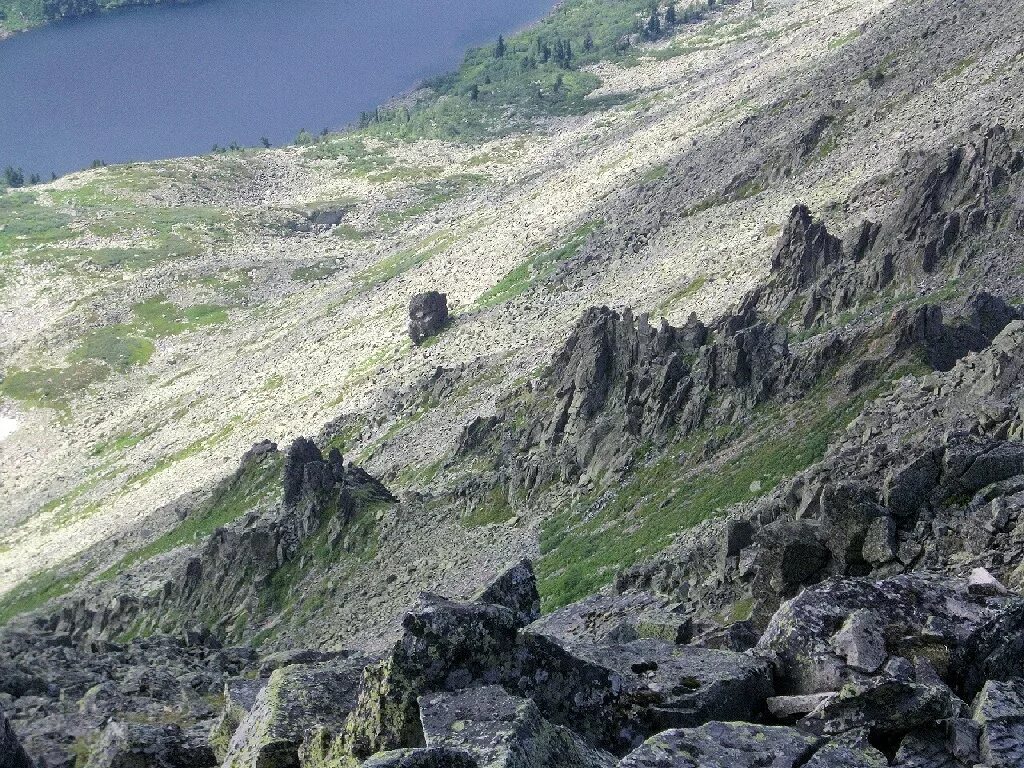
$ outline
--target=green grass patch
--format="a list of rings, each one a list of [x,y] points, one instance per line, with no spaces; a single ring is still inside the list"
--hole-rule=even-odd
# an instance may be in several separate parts
[[[105,364],[92,360],[84,360],[62,367],[42,367],[23,370],[15,369],[8,372],[0,382],[0,394],[28,405],[61,409],[67,408],[67,400],[85,391],[94,384],[104,380],[110,375],[111,369]]]
[[[380,285],[424,263],[434,256],[442,252],[455,242],[456,238],[452,233],[439,233],[428,238],[411,248],[399,251],[378,261],[355,276],[355,281],[367,289]]]
[[[814,400],[807,400],[787,430],[785,420],[774,418],[746,448],[724,462],[691,476],[683,475],[673,451],[637,471],[603,507],[589,511],[567,510],[548,519],[542,527],[540,542],[542,556],[538,565],[539,586],[545,610],[551,611],[594,592],[612,581],[616,571],[652,556],[670,544],[676,534],[735,505],[759,497],[824,456],[830,439],[852,419],[868,398],[866,394],[839,408],[814,407]]]
[[[217,445],[227,437],[234,429],[234,424],[229,424],[217,432],[205,436],[170,454],[159,458],[154,465],[143,471],[132,476],[125,481],[124,487],[126,491],[141,486],[153,477],[179,462],[189,458]]]
[[[38,609],[51,600],[68,593],[86,576],[86,570],[68,572],[64,566],[57,566],[37,573],[27,579],[0,598],[0,625],[7,624],[13,617]]]
[[[545,250],[534,253],[507,274],[493,286],[478,297],[475,303],[477,307],[486,308],[495,306],[523,293],[553,273],[557,266],[575,256],[593,232],[601,226],[601,221],[585,224],[573,232],[563,244],[551,250]]]
[[[834,50],[844,46],[862,35],[862,29],[855,29],[848,33],[833,39],[829,42],[828,49]]]
[[[133,306],[133,313],[136,317],[135,327],[143,334],[151,338],[160,338],[175,335],[196,328],[225,323],[228,319],[227,308],[219,305],[204,304],[181,308],[168,301],[164,296],[156,296]]]
[[[293,270],[291,274],[291,279],[297,282],[312,283],[327,279],[337,273],[341,269],[336,260],[332,259],[331,260],[321,261]]]
[[[661,165],[650,169],[643,174],[640,181],[647,183],[661,180],[665,178],[667,174],[667,166]]]
[[[514,508],[509,502],[504,492],[500,489],[494,489],[478,507],[461,518],[459,523],[466,528],[473,528],[488,525],[505,523],[514,518],[517,514]]]
[[[105,363],[115,370],[123,372],[134,366],[147,363],[155,350],[154,344],[148,339],[135,335],[135,328],[127,324],[117,324],[93,331],[86,335],[78,346],[70,355],[71,362],[79,362],[93,360]]]
[[[73,237],[74,233],[68,228],[72,218],[64,212],[53,207],[40,204],[36,192],[18,190],[16,191],[0,192],[0,254],[8,254],[17,249],[50,244]]]
[[[134,565],[170,551],[178,547],[201,541],[218,528],[224,526],[257,507],[272,500],[280,488],[283,459],[281,454],[268,454],[262,461],[249,465],[238,475],[220,486],[207,503],[187,517],[176,527],[145,546],[131,553],[100,574],[100,580],[107,580],[127,570]]]
[[[442,179],[425,182],[415,185],[420,197],[418,201],[408,207],[395,211],[385,211],[378,216],[384,230],[391,230],[408,221],[438,208],[456,198],[469,188],[482,182],[486,177],[476,174],[459,174]]]
[[[658,313],[664,315],[685,299],[690,297],[700,292],[708,282],[708,276],[702,274],[695,277],[688,283],[661,302],[658,306]]]

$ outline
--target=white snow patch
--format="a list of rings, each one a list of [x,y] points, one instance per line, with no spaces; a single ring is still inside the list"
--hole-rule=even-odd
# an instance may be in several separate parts
[[[19,428],[19,424],[15,419],[8,417],[0,417],[0,441],[4,440],[12,434]]]

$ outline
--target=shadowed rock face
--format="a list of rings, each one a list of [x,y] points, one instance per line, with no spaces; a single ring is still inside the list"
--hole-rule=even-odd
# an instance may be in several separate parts
[[[414,344],[420,344],[428,338],[437,334],[444,329],[448,322],[449,316],[446,295],[435,291],[430,291],[417,294],[411,299],[409,307],[409,334]]]
[[[5,715],[0,711],[0,768],[33,768],[33,763],[21,745]]]

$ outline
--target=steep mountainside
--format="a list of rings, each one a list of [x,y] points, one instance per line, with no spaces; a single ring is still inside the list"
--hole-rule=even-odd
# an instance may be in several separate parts
[[[44,765],[63,765],[76,753],[92,765],[248,765],[758,766],[764,752],[779,766],[1015,766],[1024,760],[1020,509],[1024,480],[1024,107],[1024,23],[1014,3],[926,0],[712,5],[661,31],[599,26],[631,3],[569,1],[538,29],[590,29],[594,55],[555,84],[540,66],[535,94],[507,96],[543,45],[536,29],[508,41],[508,52],[471,53],[461,74],[369,119],[363,129],[294,146],[92,171],[0,198],[10,222],[1,230],[4,418],[18,427],[0,443],[1,597],[3,706],[31,754]],[[492,130],[502,108],[513,131]]]

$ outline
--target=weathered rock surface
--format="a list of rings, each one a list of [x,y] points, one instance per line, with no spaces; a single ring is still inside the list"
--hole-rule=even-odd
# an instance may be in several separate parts
[[[805,764],[821,741],[817,737],[784,726],[762,726],[740,723],[712,722],[698,728],[669,730],[651,738],[620,762],[621,768],[768,768],[796,768]]]
[[[33,763],[21,745],[5,715],[0,711],[0,768],[33,768]]]
[[[241,721],[232,736],[222,764],[225,768],[273,768],[298,765],[298,756],[306,731],[315,724],[337,732],[343,726],[350,711],[354,708],[363,669],[368,661],[357,656],[345,660],[313,665],[291,665],[275,670],[256,696],[249,711]]]
[[[974,720],[981,726],[980,743],[981,760],[994,768],[1007,768],[1024,764],[1024,678],[1008,681],[991,681],[986,683],[977,697],[974,707]]]
[[[492,686],[469,689],[451,694],[430,694],[419,698],[419,705],[426,742],[429,747],[445,747],[467,751],[473,755],[479,765],[496,768],[611,768],[618,761],[611,755],[590,747],[569,729],[551,724],[543,718],[534,702],[510,696],[501,687]]]
[[[150,768],[213,768],[217,763],[202,731],[185,732],[178,725],[149,725],[113,721],[105,728],[97,745],[92,751],[86,766],[90,768],[136,768],[141,765]]]
[[[446,295],[435,291],[429,291],[412,296],[409,307],[409,334],[414,344],[420,344],[428,338],[437,334],[448,324],[449,314]]]

